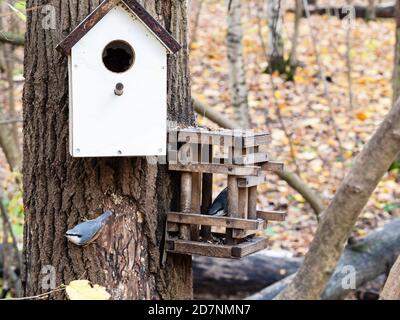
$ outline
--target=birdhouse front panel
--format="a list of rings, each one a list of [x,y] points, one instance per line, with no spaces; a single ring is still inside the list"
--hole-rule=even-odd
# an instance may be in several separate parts
[[[108,11],[71,49],[69,61],[70,75],[70,152],[75,157],[141,156],[146,155],[165,155],[167,135],[167,49],[160,40],[137,15],[122,3]]]

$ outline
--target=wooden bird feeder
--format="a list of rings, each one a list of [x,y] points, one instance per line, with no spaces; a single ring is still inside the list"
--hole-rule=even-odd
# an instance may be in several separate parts
[[[268,154],[260,150],[269,144],[270,135],[265,133],[255,133],[233,130],[210,131],[196,128],[170,130],[168,144],[169,152],[168,162],[169,170],[181,172],[180,201],[180,212],[168,212],[167,224],[166,251],[173,253],[228,258],[240,258],[267,248],[267,237],[257,235],[264,231],[269,220],[283,221],[287,213],[275,211],[258,211],[256,206],[258,185],[266,182],[266,171],[283,171],[283,163],[269,161]],[[212,201],[212,174],[223,174],[227,176],[228,192],[228,216],[214,216],[206,215]]]

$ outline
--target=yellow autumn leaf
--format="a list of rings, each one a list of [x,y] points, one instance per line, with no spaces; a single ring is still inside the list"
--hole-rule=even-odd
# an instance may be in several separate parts
[[[303,197],[299,194],[295,194],[293,197],[297,202],[304,203],[305,201]]]
[[[360,112],[356,112],[356,115],[357,119],[361,120],[359,121],[364,121],[368,118],[367,114],[363,111],[358,111]]]
[[[275,90],[274,95],[277,99],[280,99],[281,97],[281,92],[280,91],[276,91]]]
[[[70,284],[66,286],[66,291],[67,295],[70,300],[109,300],[111,296],[104,287],[97,285],[98,284],[93,285],[87,280],[74,280]]]
[[[191,49],[193,49],[193,50],[198,48],[198,46],[197,42],[192,42],[190,45]]]
[[[356,229],[355,231],[356,235],[361,236],[363,236],[367,234],[367,231],[362,229]]]

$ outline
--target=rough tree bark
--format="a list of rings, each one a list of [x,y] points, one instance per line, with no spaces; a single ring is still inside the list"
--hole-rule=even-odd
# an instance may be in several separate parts
[[[355,287],[358,288],[366,283],[375,279],[380,275],[387,273],[398,255],[400,251],[400,234],[398,231],[400,227],[400,219],[395,219],[385,225],[382,229],[374,231],[369,234],[364,238],[351,245],[347,246],[340,259],[333,275],[330,279],[322,295],[322,299],[343,299],[352,289],[346,289],[342,286],[342,282],[349,274],[350,269],[345,270],[345,267],[352,266],[355,272]],[[261,300],[271,300],[289,284],[293,279],[294,275],[291,275],[249,297],[248,299]]]
[[[249,115],[248,96],[248,91],[246,83],[246,75],[245,71],[242,40],[243,38],[243,32],[241,24],[241,4],[240,0],[228,0],[228,10],[227,19],[228,23],[227,38],[227,51],[228,57],[231,94],[235,120],[241,127],[246,129],[251,127]]]
[[[397,259],[390,272],[388,278],[382,291],[380,295],[380,299],[383,300],[399,300],[400,298],[400,255]]]
[[[305,261],[293,281],[284,291],[279,294],[278,299],[318,299],[322,294],[326,284],[334,270],[343,250],[345,244],[360,213],[366,204],[370,196],[400,150],[400,100],[398,100],[372,137],[355,160],[352,169],[342,182],[331,203],[322,215],[320,223],[309,250],[305,257]]]
[[[68,90],[67,59],[56,52],[55,46],[99,4],[100,0],[58,1],[27,0],[27,27],[25,53],[24,126],[24,205],[26,210],[23,255],[24,261],[23,282],[25,295],[34,295],[46,291],[41,287],[43,266],[52,265],[56,272],[56,286],[83,277],[108,289],[114,299],[159,299],[192,298],[191,257],[178,255],[168,255],[165,268],[160,267],[160,254],[166,213],[169,209],[175,184],[171,182],[171,177],[165,165],[152,165],[143,158],[97,158],[75,159],[70,156],[68,150]],[[185,125],[194,125],[194,116],[191,104],[188,64],[187,31],[187,14],[186,1],[176,0],[141,0],[141,4],[174,36],[184,48],[168,60],[168,114],[170,119]],[[64,232],[84,218],[92,218],[106,208],[114,212],[113,218],[95,244],[82,248],[67,242]],[[44,4],[53,5],[56,11],[57,30],[44,30],[41,23],[44,14],[34,8]],[[62,294],[51,297],[63,298]]]

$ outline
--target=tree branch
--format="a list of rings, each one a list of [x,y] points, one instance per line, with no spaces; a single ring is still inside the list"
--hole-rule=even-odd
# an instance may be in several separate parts
[[[0,42],[3,43],[7,43],[18,46],[24,46],[25,42],[24,36],[19,35],[8,32],[6,32],[0,31]]]
[[[345,244],[350,235],[359,215],[382,177],[386,172],[400,150],[400,99],[395,105],[369,141],[355,160],[352,168],[341,184],[332,201],[325,211],[311,245],[304,262],[293,281],[277,298],[282,299],[319,299],[340,258]]]

